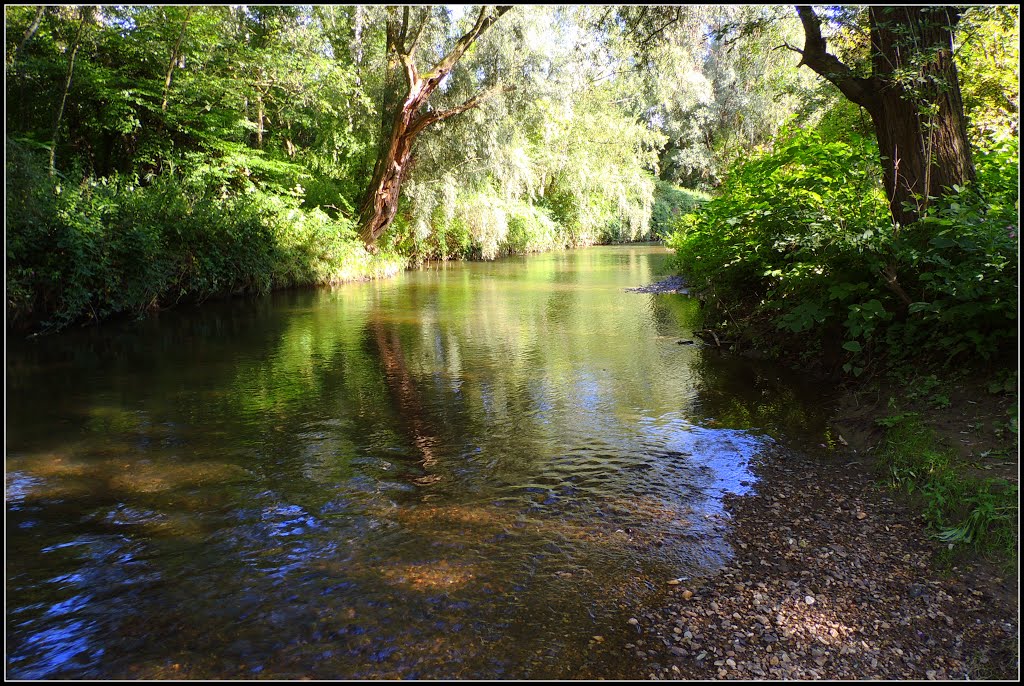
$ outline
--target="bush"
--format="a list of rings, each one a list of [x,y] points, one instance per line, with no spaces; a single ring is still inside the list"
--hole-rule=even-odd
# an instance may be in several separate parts
[[[242,293],[264,293],[273,288],[332,283],[393,274],[405,265],[402,259],[386,252],[370,256],[347,219],[334,220],[320,210],[302,211],[300,193],[278,196],[262,192],[250,181],[222,168],[198,168],[187,174],[164,174],[143,185],[134,177],[86,178],[76,185],[46,175],[35,157],[9,144],[7,196],[14,201],[7,204],[8,324],[21,327],[40,323],[53,330],[84,320],[98,321],[119,314],[135,315],[184,300],[200,301],[212,296]]]
[[[889,334],[894,351],[905,350],[908,343],[951,359],[963,352],[986,360],[1011,350],[1017,340],[1018,271],[1016,223],[989,208],[973,190],[964,189],[941,199],[931,207],[927,215],[908,229],[895,244],[894,253],[908,276],[907,281],[915,300],[908,308],[911,315]]]
[[[710,195],[698,190],[681,188],[664,181],[656,181],[654,203],[652,208],[651,225],[652,234],[660,239],[665,239],[670,235],[679,217],[694,210],[701,204],[710,199]]]
[[[677,267],[686,275],[692,288],[723,311],[724,322],[765,348],[774,343],[802,352],[832,344],[847,358],[844,369],[858,375],[880,355],[892,359],[925,353],[946,362],[963,353],[986,358],[1006,352],[1016,338],[1017,276],[1016,170],[1016,145],[1007,143],[979,155],[979,190],[956,188],[930,206],[924,218],[899,231],[891,223],[884,194],[878,186],[877,151],[872,141],[854,135],[849,142],[825,142],[813,131],[794,132],[774,149],[731,169],[720,196],[679,219],[667,243],[676,250]]]
[[[843,320],[852,301],[877,290],[877,246],[884,236],[888,205],[875,180],[876,168],[863,160],[874,158],[871,142],[858,137],[851,143],[824,143],[814,131],[797,131],[772,151],[733,167],[721,189],[721,195],[680,218],[667,243],[676,251],[677,266],[687,277],[692,289],[759,317],[773,319],[779,329],[801,334]]]
[[[522,254],[540,252],[566,247],[565,237],[561,235],[556,224],[543,209],[524,203],[510,204],[507,210],[508,232],[500,247],[500,254]]]

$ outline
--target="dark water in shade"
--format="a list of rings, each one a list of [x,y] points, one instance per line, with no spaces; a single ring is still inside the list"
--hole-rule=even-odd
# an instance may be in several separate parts
[[[151,319],[25,341],[8,340],[6,439],[6,643],[8,678],[566,678],[639,676],[617,649],[637,633],[625,620],[662,596],[668,578],[706,575],[729,556],[721,496],[753,487],[747,460],[768,447],[821,441],[828,400],[767,365],[723,359],[713,351],[677,344],[696,324],[697,304],[683,296],[624,292],[659,279],[669,251],[657,246],[604,247],[409,272],[391,280],[164,312]]]

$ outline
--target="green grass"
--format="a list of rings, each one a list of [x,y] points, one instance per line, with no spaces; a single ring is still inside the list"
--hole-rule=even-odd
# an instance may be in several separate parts
[[[977,479],[966,474],[966,465],[958,461],[953,451],[940,443],[933,431],[924,426],[915,412],[904,412],[879,420],[879,424],[887,428],[880,455],[885,477],[890,485],[919,499],[925,520],[937,539],[954,546],[971,546],[981,554],[998,553],[1011,560],[1016,557],[1018,537],[1018,486],[1001,479]]]

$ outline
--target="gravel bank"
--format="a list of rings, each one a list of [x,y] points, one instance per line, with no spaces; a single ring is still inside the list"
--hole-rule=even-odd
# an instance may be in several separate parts
[[[679,276],[672,276],[661,281],[645,286],[624,289],[628,292],[653,293],[675,293],[688,294],[689,292],[685,286],[684,280]]]
[[[754,468],[759,478],[756,495],[728,499],[727,506],[733,518],[735,558],[717,574],[697,581],[667,580],[668,599],[662,607],[636,618],[637,638],[625,646],[647,665],[643,678],[676,679],[1016,679],[1019,671],[1019,640],[1016,572],[986,566],[941,568],[934,560],[942,545],[928,537],[921,521],[900,498],[877,487],[869,470],[852,455],[815,460],[768,451]]]

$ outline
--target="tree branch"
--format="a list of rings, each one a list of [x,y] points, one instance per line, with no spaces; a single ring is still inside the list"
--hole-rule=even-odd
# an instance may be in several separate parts
[[[773,50],[776,50],[784,48],[802,55],[804,54],[803,51],[790,45],[788,42],[784,41],[781,45],[776,46]]]
[[[626,34],[631,35],[638,29],[641,22],[645,17],[649,9],[649,6],[641,6],[638,15],[628,28]]]
[[[494,8],[494,14],[486,15],[487,7],[482,7],[476,22],[472,29],[460,38],[450,52],[441,59],[438,63],[423,79],[437,83],[447,75],[476,39],[481,35],[502,15],[511,9],[511,6],[499,6]]]
[[[45,7],[40,5],[37,9],[36,14],[32,22],[23,35],[16,49],[11,53],[10,60],[13,63],[15,55],[20,53],[24,50],[25,46],[35,33],[38,28],[44,13]]]
[[[171,51],[167,74],[165,80],[161,110],[166,113],[168,103],[169,91],[171,84],[175,65],[179,59],[178,53],[187,30],[188,24],[194,10],[194,7],[189,7],[182,25],[181,31],[175,44]]]
[[[80,20],[69,58],[67,72],[60,104],[56,113],[50,149],[49,162],[49,174],[52,178],[56,173],[56,151],[61,122],[72,80],[76,56],[80,46],[83,33],[86,23],[92,19],[93,7],[84,6],[79,8],[80,14]]]
[[[510,92],[516,89],[511,86],[498,86],[482,92],[460,105],[446,110],[436,111],[421,116],[411,124],[409,131],[411,136],[416,136],[429,126],[463,112],[476,107],[488,99],[500,93]]]
[[[387,51],[389,55],[393,54],[396,56],[402,53],[402,46],[400,43],[400,26],[398,22],[397,11],[397,7],[389,6],[386,10],[387,14],[386,25],[386,37]]]
[[[678,14],[675,17],[656,29],[638,43],[639,47],[646,48],[648,43],[656,36],[662,33],[670,26],[678,22],[680,18]]]
[[[423,9],[423,14],[418,27],[407,50],[407,54],[411,57],[416,48],[425,27],[429,21],[429,17],[430,7]]]
[[[407,55],[412,51],[406,49],[405,45],[407,37],[409,21],[410,10],[409,6],[403,6],[402,23],[398,34],[399,38],[398,41],[399,53]]]
[[[415,95],[416,87],[420,80],[416,67],[412,60],[410,55],[406,54],[401,54],[400,58],[407,81],[409,91],[411,95]]]
[[[843,94],[853,102],[870,110],[876,106],[874,83],[872,79],[856,77],[850,68],[833,55],[827,52],[826,42],[821,33],[820,21],[810,6],[795,6],[805,33],[805,44],[799,66],[806,65],[818,74],[838,87]]]

